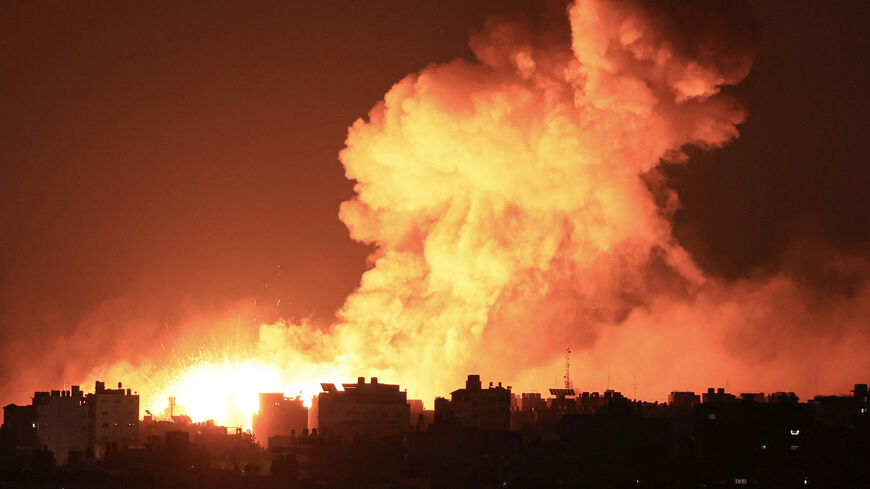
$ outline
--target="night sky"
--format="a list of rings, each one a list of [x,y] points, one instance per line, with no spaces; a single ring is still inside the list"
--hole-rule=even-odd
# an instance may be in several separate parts
[[[337,215],[339,204],[354,193],[338,159],[350,124],[363,115],[401,78],[432,63],[472,57],[467,36],[491,14],[518,13],[539,20],[546,10],[538,1],[370,2],[219,2],[107,3],[5,2],[0,13],[0,339],[6,347],[39,348],[50,338],[62,337],[95,308],[121,300],[151,322],[170,321],[184,309],[218,307],[231,301],[261,299],[263,320],[311,317],[327,323],[360,281],[370,249],[351,240]],[[758,52],[751,73],[741,85],[727,89],[737,95],[750,112],[737,141],[711,152],[691,151],[689,163],[662,168],[683,205],[674,218],[674,235],[708,274],[730,280],[782,271],[823,291],[865,279],[830,274],[816,264],[831,253],[870,259],[870,168],[867,164],[870,2],[751,2]],[[0,359],[0,377],[14,376],[16,366]]]

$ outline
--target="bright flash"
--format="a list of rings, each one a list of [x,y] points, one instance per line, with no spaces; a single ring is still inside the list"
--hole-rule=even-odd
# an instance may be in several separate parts
[[[163,389],[160,398],[154,400],[162,411],[168,406],[168,396],[176,396],[175,414],[186,414],[196,421],[214,420],[218,425],[238,427],[250,430],[253,416],[259,409],[259,393],[280,391],[282,385],[278,371],[267,363],[256,359],[246,359],[194,364],[187,369],[178,373],[174,380]]]

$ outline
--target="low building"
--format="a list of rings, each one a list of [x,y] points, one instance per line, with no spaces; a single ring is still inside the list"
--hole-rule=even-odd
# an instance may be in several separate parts
[[[700,396],[691,391],[672,391],[668,397],[668,405],[677,408],[688,408],[697,406],[700,402]]]
[[[436,401],[435,418],[444,418],[448,410],[459,422],[463,426],[488,431],[509,431],[511,424],[511,394],[510,387],[502,387],[501,383],[494,387],[491,382],[487,389],[483,389],[481,383],[479,375],[468,375],[465,388],[452,391],[450,403]],[[439,410],[443,412],[439,417]]]
[[[19,449],[29,450],[42,448],[42,444],[39,440],[36,433],[37,423],[37,413],[36,408],[32,405],[20,406],[13,404],[9,404],[4,407],[4,413],[3,428],[8,438],[9,446]]]
[[[328,436],[335,436],[346,439],[362,436],[376,438],[401,434],[408,431],[410,416],[410,407],[407,401],[407,393],[394,384],[381,384],[376,377],[371,377],[371,383],[366,383],[364,377],[359,377],[357,384],[342,384],[343,390],[339,391],[334,384],[322,384],[323,391],[313,399],[312,414],[309,418],[311,427]]]
[[[736,402],[737,400],[736,396],[730,393],[726,393],[724,388],[719,388],[715,389],[711,387],[708,388],[706,393],[702,394],[702,403],[707,404],[726,404]]]

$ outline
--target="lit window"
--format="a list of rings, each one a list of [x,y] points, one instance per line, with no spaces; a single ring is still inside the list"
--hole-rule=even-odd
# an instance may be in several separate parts
[[[797,451],[799,448],[799,446],[797,445],[791,445],[790,448],[791,451]]]
[[[709,413],[708,415],[708,419],[713,420],[717,419],[716,418],[716,414],[714,413]]]
[[[748,483],[748,479],[746,478],[735,478],[734,480],[734,484],[737,485],[747,485]]]

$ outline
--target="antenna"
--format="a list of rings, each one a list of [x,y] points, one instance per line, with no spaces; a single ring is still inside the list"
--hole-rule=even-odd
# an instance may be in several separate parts
[[[565,348],[565,355],[566,369],[564,377],[564,383],[565,389],[572,389],[572,383],[570,379],[570,356],[571,352],[570,348]]]

